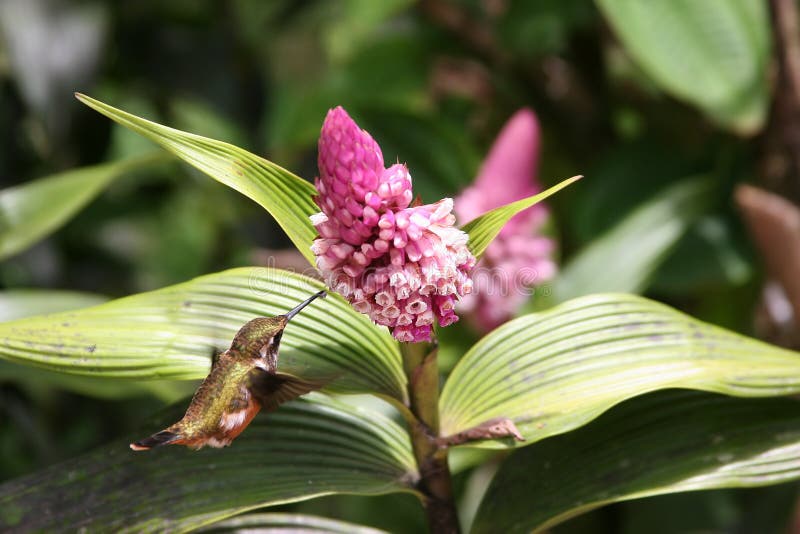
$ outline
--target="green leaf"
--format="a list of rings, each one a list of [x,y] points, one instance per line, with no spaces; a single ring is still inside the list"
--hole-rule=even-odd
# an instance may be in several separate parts
[[[674,96],[698,106],[720,124],[742,133],[753,133],[759,130],[765,121],[769,98],[767,71],[770,55],[770,35],[767,3],[759,0],[651,0],[644,2],[637,0],[597,0],[599,7],[630,54],[644,71],[663,89]]]
[[[115,121],[150,139],[181,159],[218,181],[238,191],[262,206],[272,215],[301,253],[313,264],[314,259],[310,247],[317,233],[308,218],[319,210],[312,198],[317,193],[313,186],[280,166],[233,145],[167,127],[125,112],[81,94],[75,96],[82,102]]]
[[[322,287],[320,282],[291,272],[265,268],[240,268],[201,277],[185,283],[117,300],[90,308],[22,319],[0,324],[0,358],[61,372],[99,377],[150,380],[202,378],[207,374],[212,354],[228,348],[236,331],[251,318],[283,313]],[[336,379],[329,385],[334,391],[375,393],[399,400],[405,399],[406,387],[398,346],[385,328],[378,328],[336,294],[316,301],[289,324],[283,337],[279,363],[281,371],[311,379]]]
[[[478,511],[472,532],[542,532],[570,518],[605,504],[661,494],[716,488],[763,486],[800,478],[800,403],[794,399],[735,399],[722,396],[670,390],[628,402],[581,429],[516,452],[507,459],[493,481]]]
[[[166,401],[174,401],[191,393],[183,384],[179,385],[174,382],[138,382],[97,378],[67,374],[4,361],[0,361],[0,380],[9,380],[23,384],[30,390],[41,390],[54,386],[85,395],[103,398],[114,399],[146,395],[155,395]],[[104,296],[71,291],[26,289],[28,290],[11,290],[0,293],[0,322],[46,313],[52,313],[100,304],[108,299]]]
[[[654,390],[678,387],[752,397],[794,394],[800,392],[800,354],[763,343],[699,321],[662,304],[632,295],[616,294],[599,294],[573,300],[544,312],[524,316],[503,325],[486,336],[461,359],[444,386],[440,402],[442,435],[458,433],[493,418],[507,417],[513,420],[527,441],[496,440],[480,442],[479,446],[498,448],[529,445],[543,438],[565,432],[583,425],[621,401]]]
[[[274,513],[255,513],[229,518],[201,529],[196,532],[213,532],[219,534],[226,533],[251,532],[281,534],[295,533],[302,534],[385,534],[385,531],[371,528],[342,521],[315,516],[298,514]]]
[[[160,429],[177,419],[185,408],[185,402],[126,440],[120,440],[86,455],[0,485],[0,530],[16,529],[22,531],[183,532],[262,506],[286,503],[334,493],[374,495],[411,490],[409,485],[417,479],[409,437],[401,427],[383,416],[343,405],[317,394],[312,401],[301,400],[288,403],[275,412],[258,417],[227,450],[207,449],[195,452],[179,446],[166,447],[143,453],[129,451],[128,442]]]
[[[499,207],[487,212],[466,224],[461,229],[469,235],[469,246],[472,253],[479,258],[491,242],[509,220],[519,212],[531,207],[583,177],[579,175],[565,180],[554,186],[538,194]]]
[[[580,251],[562,270],[555,281],[553,290],[555,301],[560,302],[576,297],[599,292],[638,292],[644,289],[662,262],[692,224],[710,203],[712,188],[711,181],[704,177],[694,177],[680,182],[668,188],[651,200],[643,204],[605,234]]]
[[[674,297],[681,295],[689,295],[696,298],[700,292],[711,289],[730,288],[740,288],[754,277],[754,269],[748,253],[749,240],[745,235],[738,218],[715,215],[708,215],[698,218],[654,274],[649,289],[659,294],[668,294]]]
[[[149,155],[112,163],[82,168],[42,178],[12,187],[0,190],[0,259],[4,259],[21,251],[53,232],[67,221],[93,199],[114,180],[127,172],[161,161],[164,157]]]

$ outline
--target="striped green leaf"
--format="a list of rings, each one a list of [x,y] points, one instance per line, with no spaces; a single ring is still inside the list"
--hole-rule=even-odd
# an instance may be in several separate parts
[[[717,488],[746,487],[774,484],[800,478],[800,402],[794,399],[743,399],[686,391],[669,391],[650,395],[627,402],[585,427],[565,435],[545,440],[509,456],[492,482],[480,506],[473,528],[475,534],[494,532],[543,532],[570,518],[605,504],[661,494]]]
[[[80,101],[122,125],[154,141],[173,154],[218,181],[250,198],[266,209],[275,219],[302,254],[313,264],[314,259],[310,246],[317,233],[310,221],[309,216],[319,211],[313,200],[316,191],[313,186],[280,166],[233,145],[167,127],[138,117],[81,94],[75,94]]]
[[[341,404],[313,393],[313,399],[289,402],[275,412],[257,417],[229,449],[207,449],[191,451],[179,446],[167,447],[137,454],[127,448],[130,441],[174,422],[186,407],[184,402],[150,423],[137,434],[70,461],[0,485],[0,530],[33,531],[142,532],[185,532],[258,507],[302,500],[335,493],[374,495],[411,490],[410,486],[417,478],[409,437],[402,427],[381,415]]]
[[[638,64],[660,87],[674,96],[696,105],[722,125],[743,133],[754,133],[764,124],[769,100],[768,68],[770,57],[770,34],[767,2],[760,0],[652,0],[597,0],[598,5],[629,53]]]
[[[461,229],[469,235],[469,246],[472,253],[479,258],[491,242],[510,219],[518,213],[533,206],[583,177],[575,176],[567,179],[539,194],[498,207],[465,224]]]
[[[322,287],[320,282],[291,272],[265,268],[240,268],[201,277],[188,282],[84,309],[21,319],[0,324],[0,358],[61,372],[98,377],[152,380],[202,378],[207,374],[212,354],[227,348],[237,330],[251,318],[283,313]],[[279,365],[282,371],[312,379],[332,379],[330,386],[333,391],[375,393],[399,400],[405,399],[406,387],[398,346],[386,329],[376,327],[337,295],[331,294],[327,299],[316,301],[290,323],[282,339]]]
[[[102,398],[116,399],[147,395],[153,395],[165,401],[173,402],[191,393],[192,384],[188,382],[158,381],[135,382],[136,381],[69,374],[13,362],[0,360],[0,380],[11,381],[23,385],[29,390],[38,390],[57,387],[85,395]],[[100,295],[70,291],[58,290],[19,289],[0,292],[0,322],[46,313],[52,313],[96,305],[105,302],[107,298]]]
[[[440,402],[442,434],[447,435],[460,432],[493,418],[508,417],[514,421],[527,441],[495,440],[481,442],[481,446],[498,448],[529,445],[546,437],[566,432],[583,425],[621,401],[648,392],[664,388],[679,387],[750,397],[785,395],[800,392],[800,354],[763,343],[699,321],[664,305],[637,296],[620,294],[599,294],[573,300],[546,311],[521,317],[503,325],[486,336],[461,359],[444,386]]]
[[[279,513],[253,513],[226,519],[199,530],[196,532],[213,532],[217,534],[232,533],[287,534],[291,533],[298,534],[386,534],[385,531],[362,526],[351,523],[310,515]]]
[[[54,231],[66,222],[101,192],[114,180],[127,172],[161,161],[163,157],[148,155],[118,162],[81,168],[35,180],[12,187],[0,190],[0,260],[22,251]]]

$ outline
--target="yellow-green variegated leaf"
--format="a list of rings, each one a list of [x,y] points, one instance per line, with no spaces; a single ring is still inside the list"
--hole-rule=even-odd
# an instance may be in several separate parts
[[[159,381],[140,382],[128,380],[74,375],[8,361],[0,360],[0,380],[11,381],[24,385],[29,392],[56,387],[94,397],[115,399],[149,395],[153,395],[165,401],[174,401],[191,393],[193,385],[189,382]],[[95,294],[61,290],[17,289],[0,292],[0,322],[46,313],[52,313],[96,305],[108,301],[106,297]]]
[[[140,433],[114,442],[83,456],[0,485],[0,530],[27,532],[185,532],[257,508],[337,493],[375,495],[412,490],[411,486],[418,479],[408,435],[402,427],[380,414],[344,405],[316,393],[307,400],[291,401],[272,413],[259,415],[228,449],[207,449],[192,451],[180,446],[169,446],[146,452],[133,452],[127,447],[130,441],[158,430],[175,421],[185,411],[185,402],[176,405],[141,429]]]
[[[540,442],[515,452],[506,459],[483,498],[472,529],[475,534],[499,532],[519,533],[544,532],[570,518],[606,504],[662,494],[717,488],[748,487],[776,484],[800,478],[800,402],[793,398],[742,399],[688,391],[669,391],[656,393],[628,401],[581,429]]]
[[[76,169],[24,183],[0,191],[0,260],[20,252],[51,233],[67,221],[101,192],[115,179],[126,173],[162,160],[164,157],[148,155],[118,162]]]
[[[574,176],[538,194],[496,208],[480,216],[464,225],[461,229],[469,235],[469,246],[470,250],[476,258],[480,257],[491,242],[495,238],[506,223],[518,213],[531,207],[580,179],[583,176]]]
[[[265,268],[239,268],[205,276],[177,285],[112,301],[95,307],[21,319],[0,324],[0,357],[15,363],[41,367],[54,371],[97,377],[145,380],[198,379],[207,374],[213,354],[228,348],[236,331],[254,317],[282,314],[321,288],[321,282],[287,271]],[[401,400],[405,398],[406,388],[398,346],[386,329],[377,327],[337,295],[331,294],[325,299],[318,299],[290,322],[282,339],[279,366],[281,371],[311,379],[330,380],[332,390],[344,392],[375,393]]]
[[[655,390],[680,387],[747,397],[786,395],[800,393],[800,353],[769,345],[702,322],[662,304],[637,296],[621,294],[598,294],[573,300],[543,312],[522,316],[496,329],[471,348],[459,362],[445,384],[440,401],[442,435],[456,434],[491,419],[505,417],[512,419],[525,438],[526,442],[515,442],[509,439],[484,441],[479,446],[498,448],[529,445],[541,439],[580,427],[619,402]]]
[[[133,115],[81,94],[75,94],[79,100],[120,124],[150,139],[178,157],[221,183],[238,191],[264,207],[275,219],[302,254],[312,263],[314,259],[310,247],[316,232],[310,221],[309,216],[319,211],[313,200],[316,191],[312,185],[285,169],[263,158],[230,144],[174,129]]]

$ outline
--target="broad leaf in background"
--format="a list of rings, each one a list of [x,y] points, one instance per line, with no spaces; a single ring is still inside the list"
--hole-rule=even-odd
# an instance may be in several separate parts
[[[562,302],[572,298],[599,292],[626,292],[635,293],[643,290],[654,273],[670,251],[710,203],[712,188],[711,183],[706,177],[695,177],[683,181],[668,188],[651,200],[643,204],[605,234],[580,251],[562,270],[554,282],[553,295],[556,302]],[[533,299],[530,305],[535,305],[537,299]]]
[[[288,171],[269,161],[233,145],[170,128],[135,116],[81,94],[76,94],[77,98],[100,113],[150,139],[178,157],[218,181],[238,191],[262,206],[272,215],[301,253],[313,264],[313,256],[310,247],[316,233],[308,217],[319,211],[312,198],[317,193],[312,185]]]
[[[445,384],[440,401],[442,435],[456,434],[496,417],[507,417],[513,420],[527,441],[495,440],[479,442],[478,446],[497,448],[529,445],[546,437],[566,432],[583,425],[621,401],[654,390],[679,387],[750,397],[786,395],[800,392],[800,353],[769,345],[699,321],[662,304],[632,295],[616,294],[598,294],[573,300],[544,312],[523,316],[498,328],[478,342],[460,361]]]
[[[754,268],[749,262],[745,237],[736,233],[737,227],[730,220],[719,214],[707,214],[697,219],[666,260],[660,265],[651,282],[650,289],[659,294],[682,295],[697,295],[702,289],[729,287],[742,287],[753,275]]]
[[[469,248],[474,255],[479,258],[491,242],[495,238],[502,228],[513,216],[545,199],[583,177],[579,175],[567,179],[552,187],[538,194],[499,207],[487,212],[466,224],[461,229],[469,235]]]
[[[0,260],[19,252],[51,233],[68,220],[93,199],[115,179],[126,173],[163,160],[163,156],[148,155],[118,162],[77,169],[14,186],[0,191]]]
[[[759,0],[651,0],[644,2],[637,0],[597,0],[598,5],[629,53],[644,71],[666,91],[699,107],[718,123],[744,134],[753,134],[762,127],[767,113],[769,94],[767,71],[770,49],[770,34],[767,2]]]
[[[174,401],[191,394],[190,383],[161,382],[156,381],[138,382],[127,380],[113,380],[88,376],[78,376],[0,360],[0,380],[10,380],[25,385],[26,389],[39,391],[54,386],[81,394],[103,398],[115,399],[146,395],[154,395],[165,401]],[[94,294],[59,290],[11,290],[0,293],[0,322],[46,313],[53,313],[101,304],[108,299],[103,296]]]
[[[588,243],[610,230],[642,204],[652,200],[672,185],[698,175],[698,165],[692,154],[667,146],[648,129],[645,136],[616,144],[603,154],[598,161],[588,166],[586,172],[592,176],[569,196],[569,217],[563,222],[570,234],[581,243]],[[713,174],[718,188],[721,181],[719,175],[725,171],[721,169]]]
[[[572,517],[609,503],[668,493],[716,488],[761,486],[800,479],[800,402],[794,399],[738,399],[686,391],[669,391],[650,395],[627,402],[582,429],[550,439],[516,452],[505,461],[484,498],[473,526],[473,532],[541,532]]]
[[[102,305],[80,310],[27,318],[0,324],[0,359],[78,375],[145,380],[202,378],[207,374],[212,354],[228,348],[236,331],[250,319],[284,313],[322,287],[320,282],[291,272],[265,268],[240,268],[201,277],[185,283],[116,300]],[[375,393],[402,401],[407,393],[398,347],[386,330],[375,326],[337,295],[331,294],[327,299],[317,301],[290,323],[283,336],[279,364],[281,371],[311,379],[334,379],[332,389],[343,392]]]
[[[210,449],[191,452],[182,447],[169,447],[141,454],[130,451],[125,438],[79,458],[0,485],[0,530],[15,529],[25,531],[184,532],[245,511],[272,504],[280,504],[338,492],[371,495],[410,490],[417,477],[409,439],[403,428],[383,416],[343,405],[314,393],[313,400],[301,400],[288,403],[275,412],[258,417],[228,450]],[[178,417],[185,407],[182,402],[146,428],[159,428]]]
[[[200,529],[196,532],[213,532],[217,534],[230,533],[258,532],[260,534],[287,534],[291,533],[302,534],[388,534],[384,531],[346,522],[317,516],[296,514],[278,513],[254,513],[230,518]]]

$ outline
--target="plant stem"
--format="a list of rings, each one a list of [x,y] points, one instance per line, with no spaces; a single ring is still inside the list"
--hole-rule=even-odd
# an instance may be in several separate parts
[[[461,532],[453,497],[451,477],[447,457],[447,448],[437,445],[436,439],[439,433],[439,413],[438,409],[439,389],[439,382],[436,345],[427,343],[401,344],[405,371],[408,378],[410,409],[416,419],[409,421],[413,450],[420,473],[419,489],[425,497],[424,503],[430,531],[435,534],[444,533],[448,534]]]

